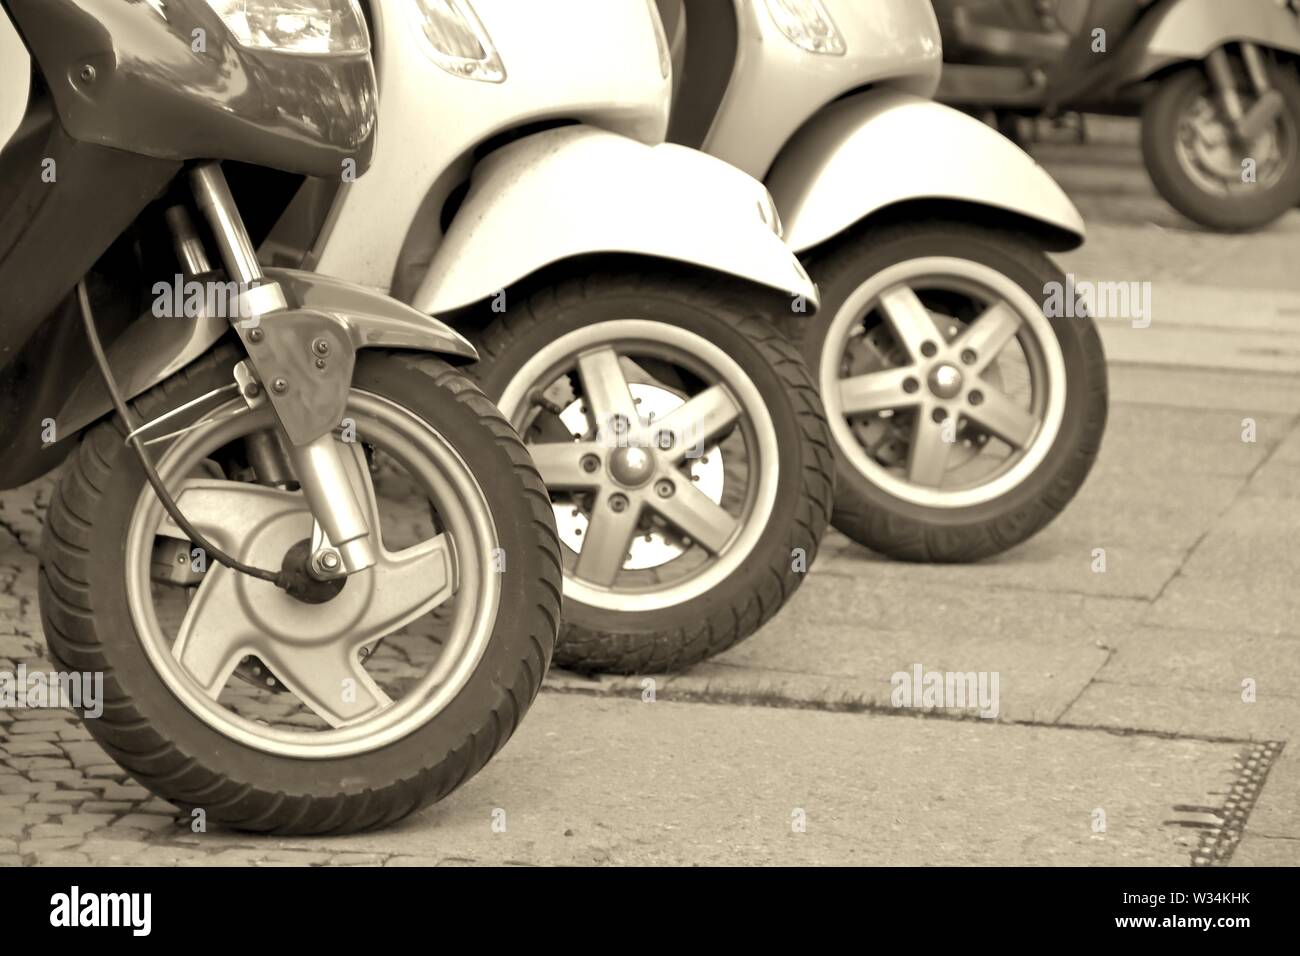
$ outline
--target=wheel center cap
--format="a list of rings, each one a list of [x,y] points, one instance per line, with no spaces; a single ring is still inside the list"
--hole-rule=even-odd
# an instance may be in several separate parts
[[[954,366],[946,363],[935,366],[931,371],[928,378],[929,389],[938,397],[948,399],[955,397],[961,390],[963,383],[963,377],[961,371]]]
[[[646,483],[655,473],[655,462],[653,456],[647,449],[637,446],[629,446],[615,451],[609,458],[610,473],[617,482],[628,487],[637,487]]]

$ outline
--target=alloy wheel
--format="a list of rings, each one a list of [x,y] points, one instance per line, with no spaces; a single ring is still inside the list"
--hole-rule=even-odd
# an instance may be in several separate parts
[[[130,611],[149,658],[169,688],[196,715],[225,735],[270,754],[326,759],[373,750],[402,738],[434,717],[469,680],[491,637],[500,596],[495,527],[481,487],[455,450],[425,422],[390,400],[354,389],[348,410],[357,438],[345,444],[345,460],[380,544],[378,565],[347,578],[339,592],[321,603],[303,602],[269,584],[213,563],[195,579],[164,564],[190,555],[190,545],[147,486],[136,505],[126,546],[127,593]],[[180,436],[157,462],[159,471],[188,519],[220,546],[245,562],[277,567],[291,550],[312,538],[313,520],[299,491],[225,477],[215,462],[244,438],[274,426],[269,409],[236,411],[233,415]],[[394,515],[381,506],[376,483],[396,483]],[[373,476],[367,449],[374,449],[387,467],[379,480]]]
[[[1060,346],[1039,304],[1014,281],[980,262],[934,256],[901,262],[870,278],[851,293],[831,322],[817,375],[838,452],[860,473],[895,497],[920,506],[942,508],[970,507],[998,498],[1020,484],[1046,457],[1060,428],[1065,406],[1065,365]]]
[[[511,381],[498,404],[522,435],[551,493],[565,554],[565,596],[593,607],[616,611],[649,611],[676,605],[701,595],[732,573],[754,549],[775,503],[778,477],[776,431],[756,386],[733,359],[703,336],[669,323],[628,319],[593,324],[558,338],[533,356]]]

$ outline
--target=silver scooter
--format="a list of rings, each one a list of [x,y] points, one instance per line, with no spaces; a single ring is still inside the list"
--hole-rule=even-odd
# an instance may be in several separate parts
[[[470,336],[479,348],[478,380],[523,436],[550,489],[563,547],[565,620],[556,662],[584,670],[661,670],[685,667],[751,634],[793,594],[814,556],[831,507],[833,467],[821,404],[802,360],[771,319],[780,313],[816,311],[818,290],[782,240],[776,209],[764,185],[715,158],[665,142],[671,91],[671,58],[655,5],[647,0],[553,0],[544,4],[497,0],[389,0],[372,6],[383,129],[370,175],[336,190],[303,189],[263,250],[267,256],[381,288]],[[322,239],[307,248],[299,241],[313,215],[328,220]]]
[[[661,0],[680,74],[670,140],[698,147],[763,179],[773,194],[788,240],[822,290],[823,308],[811,321],[789,318],[785,324],[813,370],[827,409],[838,463],[834,525],[856,541],[893,557],[955,562],[994,555],[1032,536],[1063,509],[1084,481],[1099,449],[1107,415],[1107,381],[1103,350],[1091,319],[1048,314],[1043,305],[1066,279],[1044,252],[1073,249],[1085,239],[1082,219],[1055,181],[1024,152],[977,120],[931,101],[942,69],[939,28],[929,2],[832,0]]]

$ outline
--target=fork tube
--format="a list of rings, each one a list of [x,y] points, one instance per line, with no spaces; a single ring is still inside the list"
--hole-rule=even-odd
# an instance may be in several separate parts
[[[351,574],[376,564],[375,543],[360,501],[348,477],[341,456],[343,451],[330,432],[305,445],[296,446],[284,435],[284,445],[312,514],[342,559],[343,570]],[[195,167],[192,173],[192,184],[197,204],[210,225],[229,277],[247,288],[264,281],[265,276],[219,163],[207,162]],[[274,334],[272,320],[266,334]]]
[[[1206,65],[1211,79],[1229,119],[1236,123],[1243,117],[1244,111],[1236,86],[1227,52],[1224,47],[1219,47],[1207,56]]]
[[[1262,95],[1270,89],[1270,85],[1263,57],[1259,48],[1256,44],[1249,42],[1242,42],[1240,46],[1245,66],[1249,77],[1257,93]]]
[[[190,175],[198,207],[210,224],[229,277],[247,286],[261,281],[264,275],[256,256],[256,251],[240,216],[219,163],[209,162],[195,167]]]

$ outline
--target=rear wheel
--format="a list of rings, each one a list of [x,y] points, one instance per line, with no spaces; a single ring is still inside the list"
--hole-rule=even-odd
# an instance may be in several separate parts
[[[885,555],[916,561],[969,561],[1000,553],[1036,533],[1063,509],[1084,482],[1098,451],[1108,409],[1105,359],[1094,324],[1088,316],[1047,318],[1040,303],[1049,283],[1064,283],[1064,275],[1028,240],[958,223],[898,224],[851,236],[807,263],[822,291],[822,309],[812,320],[794,315],[784,321],[818,379],[835,445],[838,475],[833,524],[850,538]]]
[[[378,565],[347,578],[337,592],[302,601],[267,583],[210,563],[165,515],[115,420],[90,430],[63,476],[49,514],[41,579],[41,607],[51,651],[70,669],[104,671],[106,702],[102,718],[85,721],[93,736],[140,782],[162,797],[232,827],[284,833],[345,832],[387,824],[450,792],[475,773],[511,734],[536,693],[548,663],[557,627],[560,577],[553,521],[544,488],[513,431],[468,379],[437,359],[363,351],[339,439],[380,544]],[[153,449],[158,469],[187,518],[222,548],[245,562],[275,569],[312,535],[312,518],[291,474],[267,474],[265,442],[275,421],[267,405],[251,410],[238,398],[205,423]],[[138,416],[146,422],[230,382],[236,350],[224,347],[134,402]]]
[[[643,672],[679,669],[718,653],[755,631],[789,599],[812,561],[829,515],[832,475],[826,424],[813,385],[796,351],[746,301],[747,290],[697,280],[604,278],[573,282],[537,294],[485,331],[481,343],[480,382],[524,437],[551,492],[564,553],[564,624],[556,662],[581,671]]]

